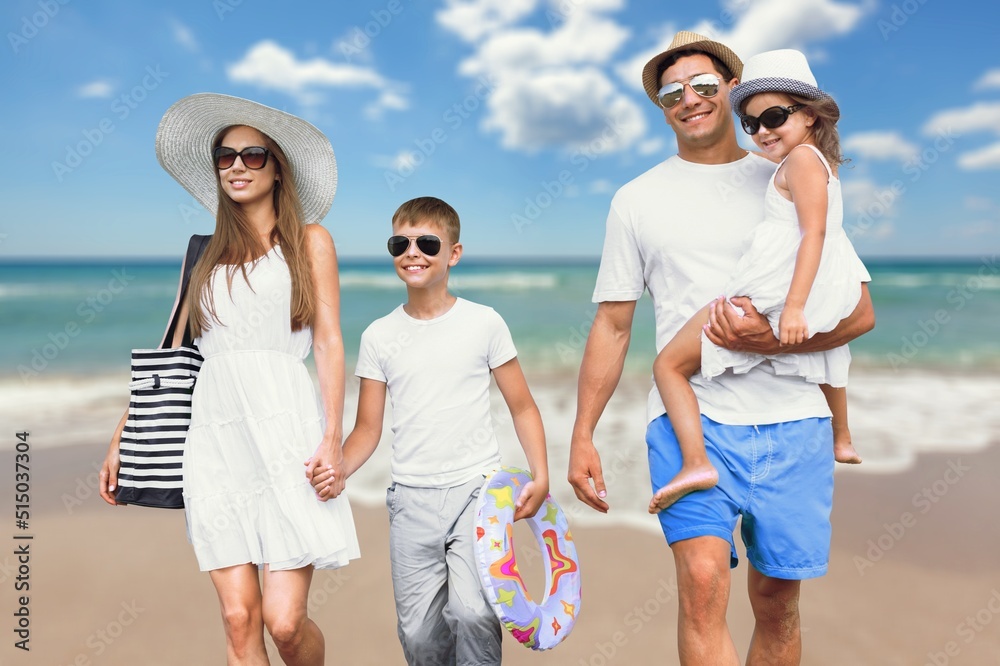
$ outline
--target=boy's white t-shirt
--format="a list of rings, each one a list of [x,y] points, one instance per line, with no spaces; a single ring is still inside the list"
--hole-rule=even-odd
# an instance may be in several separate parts
[[[696,312],[720,295],[744,251],[750,231],[763,219],[764,194],[777,165],[752,153],[735,162],[716,166],[689,162],[675,155],[623,186],[611,200],[604,247],[593,302],[637,300],[648,288],[654,305],[658,353]],[[831,415],[820,388],[797,376],[776,376],[767,360],[744,375],[736,375],[730,370],[709,381],[697,374],[690,380],[703,414],[716,422],[733,425],[758,425]],[[647,402],[648,422],[666,411],[654,385]]]
[[[393,438],[390,475],[394,482],[409,486],[445,488],[457,486],[500,466],[500,454],[491,416],[489,392],[492,370],[516,357],[516,351],[508,328],[502,318],[491,308],[459,298],[448,312],[432,320],[421,320],[408,316],[402,306],[371,324],[362,335],[356,376],[386,383],[391,404]]]

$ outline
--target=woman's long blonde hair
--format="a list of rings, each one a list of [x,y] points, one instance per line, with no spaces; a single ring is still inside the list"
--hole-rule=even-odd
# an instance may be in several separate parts
[[[188,324],[192,339],[200,336],[211,324],[210,319],[220,324],[215,308],[214,295],[209,283],[215,268],[220,265],[225,265],[227,285],[231,295],[232,283],[237,271],[242,271],[243,279],[248,281],[247,258],[252,269],[267,250],[246,217],[241,206],[233,202],[218,183],[218,209],[215,232],[192,272],[186,296],[189,311]],[[270,236],[271,244],[279,244],[291,277],[291,330],[296,331],[311,325],[314,314],[314,295],[309,261],[305,248],[304,222],[302,208],[295,185],[293,170],[281,148],[268,136],[262,133],[266,147],[270,152],[270,159],[276,160],[276,173],[279,177],[274,186],[273,199],[276,221]],[[235,125],[221,130],[213,142],[213,149],[220,146],[225,136]],[[217,169],[217,180],[221,176]]]

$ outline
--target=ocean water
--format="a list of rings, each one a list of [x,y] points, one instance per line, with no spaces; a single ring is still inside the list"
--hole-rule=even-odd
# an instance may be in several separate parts
[[[0,265],[0,363],[5,375],[28,381],[41,376],[105,374],[127,371],[130,349],[158,345],[176,292],[179,263],[160,261],[6,261]],[[924,368],[976,371],[1000,369],[1000,265],[992,254],[979,260],[866,261],[873,278],[870,287],[877,315],[876,330],[851,344],[856,365],[895,369]],[[576,372],[596,306],[590,302],[598,261],[548,261],[513,262],[464,261],[452,272],[451,290],[458,295],[494,307],[509,324],[523,366],[529,371]],[[405,291],[388,260],[346,260],[341,263],[342,324],[350,373],[364,327],[405,300]],[[655,357],[651,306],[646,296],[638,308],[627,365],[629,370],[646,371]]]

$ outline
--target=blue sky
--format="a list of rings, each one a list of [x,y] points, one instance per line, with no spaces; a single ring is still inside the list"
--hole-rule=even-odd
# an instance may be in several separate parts
[[[6,89],[0,111],[6,146],[0,189],[5,206],[0,225],[0,258],[39,256],[68,257],[179,256],[191,233],[210,233],[214,223],[159,166],[152,149],[157,123],[171,103],[190,93],[210,91],[246,97],[305,117],[331,137],[341,174],[337,197],[324,223],[333,233],[342,257],[381,256],[393,209],[412,196],[436,195],[454,204],[462,220],[467,257],[599,256],[609,201],[618,187],[676,151],[672,133],[640,87],[641,66],[681,29],[693,29],[729,43],[743,58],[774,47],[805,50],[821,86],[836,97],[844,114],[839,129],[852,168],[843,169],[848,227],[862,256],[979,255],[996,249],[1000,238],[1000,51],[995,47],[1000,3],[983,0],[956,5],[936,0],[730,0],[696,3],[608,0],[383,0],[343,3],[266,2],[262,0],[195,0],[158,4],[103,0],[17,0],[0,8],[4,39],[0,68]]]

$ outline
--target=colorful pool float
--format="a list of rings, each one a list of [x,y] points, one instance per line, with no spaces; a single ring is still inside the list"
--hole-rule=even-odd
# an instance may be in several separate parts
[[[519,572],[514,550],[513,535],[513,521],[516,499],[522,487],[532,479],[525,470],[503,468],[486,479],[478,499],[475,542],[481,582],[487,598],[501,622],[517,641],[534,650],[546,650],[555,647],[571,632],[580,609],[581,585],[577,554],[565,514],[549,495],[535,516],[527,521],[538,542],[547,566],[545,593],[541,603],[535,603],[528,592]]]

